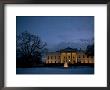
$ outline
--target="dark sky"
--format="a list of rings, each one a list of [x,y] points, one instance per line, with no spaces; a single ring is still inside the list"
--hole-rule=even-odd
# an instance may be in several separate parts
[[[20,33],[27,30],[28,31],[32,33],[33,34],[39,35],[41,37],[42,41],[46,42],[49,47],[50,45],[50,47],[54,45],[56,45],[62,42],[67,42],[80,43],[80,40],[92,40],[90,39],[94,38],[94,17],[92,16],[17,16],[16,19],[16,27],[17,33]]]

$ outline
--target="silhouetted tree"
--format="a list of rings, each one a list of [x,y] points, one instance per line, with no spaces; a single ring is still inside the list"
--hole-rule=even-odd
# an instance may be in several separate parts
[[[94,56],[94,44],[90,45],[88,45],[86,50],[86,54],[89,56]]]
[[[46,45],[46,43],[43,43],[40,38],[39,36],[35,35],[32,34],[26,31],[22,32],[21,34],[17,35],[16,43],[17,49],[16,47],[17,54],[17,58],[19,58],[19,56],[21,60],[21,58],[26,61],[24,62],[30,64],[31,64],[31,65],[36,63],[40,63],[41,61],[41,49],[43,49]]]

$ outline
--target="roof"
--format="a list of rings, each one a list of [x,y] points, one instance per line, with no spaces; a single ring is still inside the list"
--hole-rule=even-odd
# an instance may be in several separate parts
[[[74,48],[75,49],[68,47],[64,49],[59,50],[61,51],[59,52],[77,52],[77,50],[78,49]]]
[[[53,52],[49,52],[45,54],[48,55],[58,55],[63,52],[76,52],[80,54],[85,54],[85,51],[81,50],[77,50],[77,48],[73,48],[67,47],[67,48],[59,50],[60,51]]]

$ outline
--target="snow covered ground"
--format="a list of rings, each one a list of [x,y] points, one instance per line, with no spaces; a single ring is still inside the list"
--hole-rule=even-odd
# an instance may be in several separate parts
[[[27,68],[16,68],[16,74],[94,74],[94,67],[84,66],[76,66],[78,67],[73,66],[73,67],[66,68],[62,67],[41,67]]]

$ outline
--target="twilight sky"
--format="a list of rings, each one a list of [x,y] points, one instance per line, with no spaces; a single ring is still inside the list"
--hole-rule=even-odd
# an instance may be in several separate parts
[[[42,40],[43,41],[47,43],[48,47],[52,47],[54,45],[58,45],[58,44],[66,42],[66,43],[70,42],[75,43],[81,43],[81,40],[92,40],[90,39],[94,38],[94,17],[92,16],[17,16],[16,19],[16,27],[17,33],[20,33],[27,30],[28,31],[33,34],[39,35]]]

